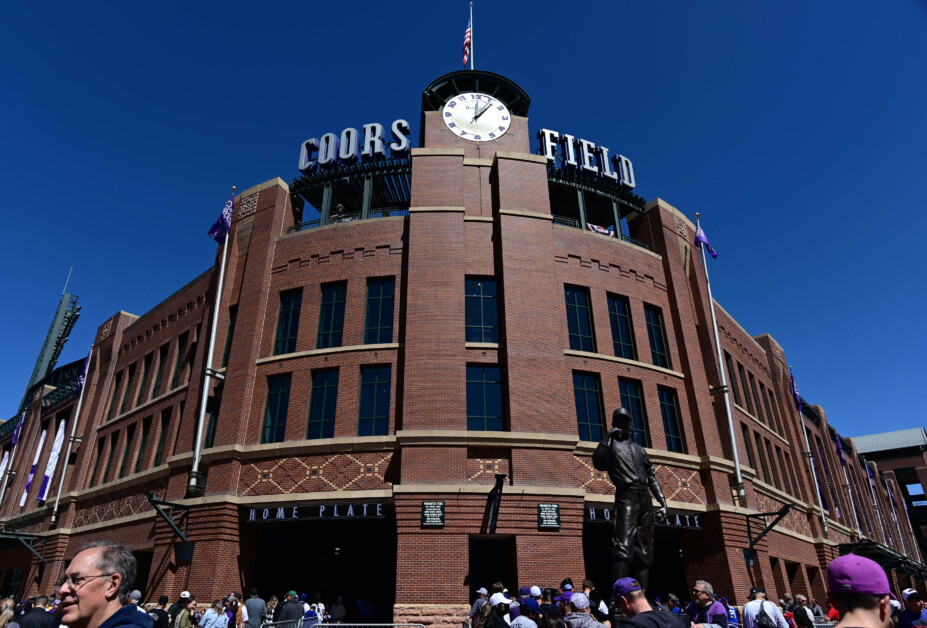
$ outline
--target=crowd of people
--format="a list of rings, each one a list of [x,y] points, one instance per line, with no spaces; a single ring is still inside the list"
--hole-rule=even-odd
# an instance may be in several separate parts
[[[905,607],[893,595],[884,569],[872,560],[851,553],[833,560],[828,569],[828,588],[829,608],[827,612],[814,599],[802,594],[787,595],[776,604],[767,599],[765,589],[757,585],[748,591],[748,601],[740,610],[715,592],[710,582],[698,579],[692,588],[690,602],[683,607],[677,595],[670,593],[665,605],[659,596],[649,599],[637,580],[627,577],[616,580],[611,591],[611,606],[590,580],[584,580],[581,589],[574,590],[572,579],[562,580],[559,589],[525,585],[520,588],[517,596],[510,596],[502,581],[494,583],[489,590],[480,588],[467,618],[471,628],[608,628],[617,623],[639,628],[817,628],[827,625],[836,628],[904,628],[927,627],[927,611],[924,595],[912,587],[901,592]]]
[[[827,615],[816,601],[804,595],[786,595],[778,605],[767,599],[765,590],[758,586],[749,589],[749,602],[739,610],[715,593],[710,581],[695,580],[688,605],[683,607],[677,595],[669,593],[665,606],[660,598],[649,599],[638,581],[630,577],[619,578],[610,589],[611,605],[589,579],[576,589],[568,577],[556,589],[525,585],[512,598],[501,581],[480,590],[467,618],[471,628],[607,628],[618,622],[636,628],[814,628],[836,623],[835,628],[913,628],[927,625],[924,596],[914,588],[902,591],[904,606],[893,596],[884,569],[872,560],[849,553],[830,562],[827,578],[830,607]],[[16,604],[11,598],[0,599],[0,628],[261,628],[266,622],[280,622],[277,628],[310,628],[319,623],[344,623],[349,613],[340,595],[329,610],[316,593],[313,597],[290,590],[279,600],[275,595],[266,603],[254,588],[246,601],[237,592],[202,606],[189,591],[184,591],[172,605],[163,594],[156,603],[143,604],[141,591],[133,590],[137,562],[129,549],[112,541],[98,541],[80,548],[54,590],[58,597],[37,596]],[[374,610],[371,604],[357,602],[358,623],[370,623]]]

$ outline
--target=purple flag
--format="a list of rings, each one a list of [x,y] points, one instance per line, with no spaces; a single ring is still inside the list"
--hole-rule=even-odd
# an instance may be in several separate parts
[[[12,437],[12,445],[16,445],[18,441],[23,424],[26,414],[25,410],[21,415],[16,427],[14,430]]]
[[[713,249],[700,225],[697,229],[695,240],[696,244],[704,244],[705,247],[710,255],[715,259],[718,257],[718,253]]]
[[[841,466],[846,467],[846,462],[843,455],[842,440],[838,433],[836,437],[836,450],[837,456],[841,464]]]
[[[83,363],[81,371],[78,377],[78,383],[75,392],[79,393],[82,389],[86,381],[86,377],[89,366],[89,362],[91,354],[89,352],[88,355],[85,359]]]
[[[802,410],[802,404],[795,380],[790,367],[790,389],[795,403],[796,409],[800,414]]]
[[[208,235],[219,244],[225,244],[227,235],[230,231],[232,214],[234,203],[234,193],[223,209],[219,217],[209,230]]]
[[[67,422],[63,419],[59,424],[59,428],[54,441],[52,450],[49,459],[46,464],[46,468],[43,480],[38,497],[38,501],[45,501],[48,495],[49,485],[53,475],[54,475],[64,440],[64,436]]]

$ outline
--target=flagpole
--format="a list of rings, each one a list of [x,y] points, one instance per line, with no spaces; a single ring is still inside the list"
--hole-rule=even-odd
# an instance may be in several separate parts
[[[200,406],[198,415],[193,464],[190,473],[187,490],[189,497],[193,493],[198,493],[198,482],[199,469],[202,453],[202,444],[205,425],[206,406],[208,401],[210,380],[214,375],[212,369],[212,363],[224,282],[224,276],[231,231],[226,233],[225,242],[222,247],[222,256],[214,306],[213,310],[212,323],[206,358],[205,372],[202,389]],[[232,186],[234,204],[234,194],[237,188]]]
[[[826,519],[820,485],[817,475],[815,461],[810,446],[807,429],[802,413],[798,405],[800,398],[797,391],[797,387],[794,383],[794,377],[791,366],[788,366],[793,389],[793,393],[796,398],[796,409],[798,412],[798,419],[802,427],[805,449],[802,455],[808,458],[820,510],[822,526],[824,535],[828,535],[828,527]]]
[[[742,476],[734,426],[730,396],[725,370],[725,366],[711,290],[706,257],[703,243],[699,242],[698,244],[702,259],[705,276],[718,361],[721,385],[723,392],[729,435],[733,458],[737,496],[741,506],[746,507],[745,489]],[[700,228],[699,213],[696,213],[697,228]]]
[[[64,484],[68,465],[68,461],[71,453],[73,443],[77,442],[76,432],[86,387],[86,372],[85,375],[85,380],[80,393],[75,411],[74,418],[72,422],[71,431],[64,459],[64,464],[59,481],[59,485],[51,516],[50,521],[50,528],[55,528],[59,515],[59,507],[60,499]],[[92,357],[94,347],[92,344],[86,362],[89,370],[89,364]]]
[[[474,68],[474,47],[473,43],[474,39],[473,34],[473,3],[471,0],[470,5],[470,24],[471,28],[470,37],[470,69],[473,70]]]

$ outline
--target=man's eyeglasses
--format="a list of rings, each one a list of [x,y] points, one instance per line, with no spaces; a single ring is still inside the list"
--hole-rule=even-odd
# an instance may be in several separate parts
[[[61,588],[67,584],[72,589],[78,589],[84,584],[92,579],[114,575],[112,572],[107,574],[102,574],[86,576],[70,576],[66,575],[59,578],[55,583],[57,588]]]

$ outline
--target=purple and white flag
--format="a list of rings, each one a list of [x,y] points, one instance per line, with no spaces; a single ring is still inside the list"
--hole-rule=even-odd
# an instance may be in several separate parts
[[[83,363],[81,371],[78,377],[78,384],[75,392],[80,393],[84,386],[86,381],[87,372],[89,367],[89,362],[91,355],[89,352],[88,355],[85,359]]]
[[[41,434],[35,456],[20,503],[20,507],[24,506],[26,502],[31,483],[34,477],[37,466],[39,460],[46,436],[46,430],[43,430]]]
[[[615,237],[615,230],[605,228],[600,226],[587,223],[587,229],[593,232],[611,237]]]
[[[231,228],[231,221],[234,203],[234,193],[223,209],[219,217],[209,230],[207,234],[219,244],[225,244],[227,236]]]
[[[26,414],[25,410],[21,415],[12,436],[12,445],[16,445],[18,441],[20,434],[24,421]]]
[[[800,414],[802,411],[802,405],[801,398],[798,391],[794,376],[791,371],[791,366],[790,369],[790,390],[794,400],[796,409]]]
[[[842,466],[846,468],[846,462],[843,455],[842,441],[841,437],[837,434],[836,441],[836,450],[837,456]]]
[[[62,420],[59,425],[59,428],[54,441],[53,446],[46,468],[43,480],[38,497],[38,501],[43,501],[47,498],[50,481],[55,472],[61,449],[63,444],[66,425],[66,420]]]
[[[695,240],[696,244],[704,244],[705,247],[710,255],[715,259],[718,257],[718,253],[713,249],[700,225],[697,229]]]

